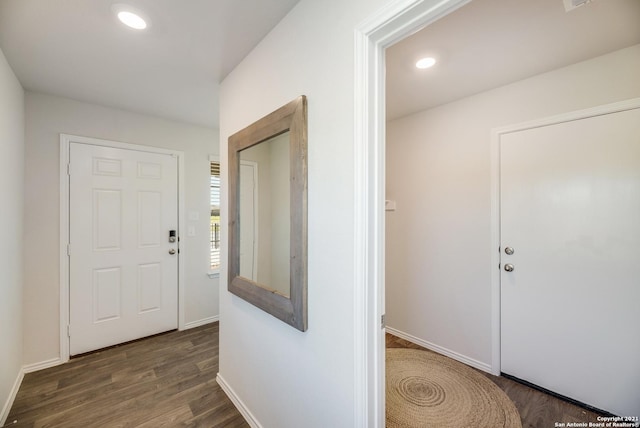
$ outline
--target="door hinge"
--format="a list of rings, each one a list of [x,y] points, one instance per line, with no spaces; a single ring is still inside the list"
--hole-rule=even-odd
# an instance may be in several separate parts
[[[67,244],[67,255],[70,256],[71,250],[70,244]]]
[[[386,326],[386,314],[383,314],[381,317],[381,329],[384,329]]]
[[[70,163],[68,163],[67,166],[67,175],[71,176],[69,175],[71,175],[71,170]]]
[[[67,325],[67,334],[69,338],[71,337],[70,326],[71,325]]]

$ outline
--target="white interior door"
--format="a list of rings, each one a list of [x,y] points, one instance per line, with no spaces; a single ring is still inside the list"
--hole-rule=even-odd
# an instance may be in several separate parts
[[[258,270],[257,257],[257,210],[258,206],[257,165],[255,162],[247,161],[240,161],[240,207],[239,211],[241,227],[240,228],[240,255],[239,272],[240,276],[257,281]]]
[[[177,328],[178,310],[178,243],[169,243],[169,230],[175,230],[177,235],[178,214],[177,158],[169,155],[77,143],[70,143],[70,249],[69,268],[70,290],[70,354],[74,355]]]
[[[638,316],[640,297],[640,108],[587,118],[502,135],[500,141],[501,161],[501,371],[592,406],[623,416],[640,415],[640,324]],[[514,248],[512,256],[505,253],[506,247]],[[513,272],[504,271],[508,264],[513,265]]]

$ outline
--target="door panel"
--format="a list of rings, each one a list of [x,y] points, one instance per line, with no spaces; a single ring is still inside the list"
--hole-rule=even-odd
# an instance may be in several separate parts
[[[168,242],[169,230],[177,230],[178,221],[177,204],[177,159],[169,155],[75,143],[70,143],[70,353],[74,355],[177,328],[178,301],[178,256],[168,251],[177,249],[177,243]]]
[[[121,222],[122,216],[122,192],[118,190],[93,189],[93,216],[94,250],[119,250],[121,245],[120,239],[122,235],[122,226]],[[110,221],[103,221],[108,218]]]
[[[155,310],[160,310],[162,306],[162,271],[160,263],[152,263],[138,266],[138,288],[139,304],[138,309],[139,313],[142,313]]]
[[[640,415],[640,362],[640,324],[636,313],[640,296],[640,110],[635,109],[501,135],[501,172],[501,371],[593,406],[621,415]],[[506,246],[515,249],[512,255],[504,254]],[[513,272],[505,272],[505,264],[513,264]]]
[[[139,248],[152,247],[160,247],[162,238],[167,238],[168,232],[163,236],[162,232],[161,217],[156,214],[162,211],[162,202],[161,193],[157,191],[137,191],[138,201],[138,244]]]
[[[119,268],[94,269],[92,285],[93,285],[92,295],[96,297],[93,299],[94,310],[93,323],[120,318],[121,308],[122,269],[118,267]]]

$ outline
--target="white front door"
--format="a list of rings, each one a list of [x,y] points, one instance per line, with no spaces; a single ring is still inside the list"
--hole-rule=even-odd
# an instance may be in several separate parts
[[[501,371],[581,402],[623,416],[640,415],[640,325],[638,313],[640,298],[640,108],[503,134],[500,139],[501,249]]]
[[[169,243],[169,232],[178,228],[177,158],[170,155],[70,142],[69,270],[70,326],[70,354],[75,355],[177,328],[178,310],[178,243]]]

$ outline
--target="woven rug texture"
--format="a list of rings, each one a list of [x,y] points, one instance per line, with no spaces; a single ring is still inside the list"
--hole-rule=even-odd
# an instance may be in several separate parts
[[[505,393],[489,379],[468,366],[444,356],[428,351],[400,348],[388,348],[386,355],[386,427],[391,428],[430,427],[449,428],[522,428],[521,419],[515,406]]]

